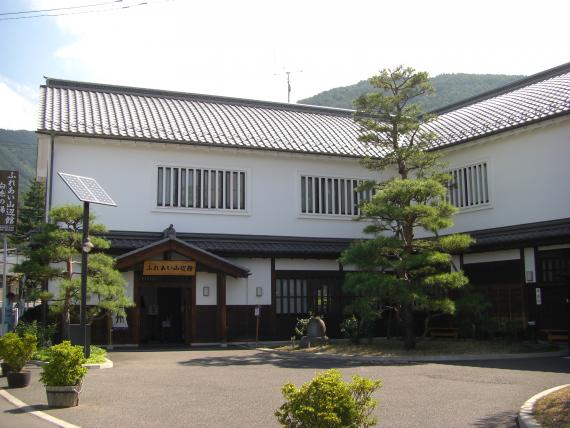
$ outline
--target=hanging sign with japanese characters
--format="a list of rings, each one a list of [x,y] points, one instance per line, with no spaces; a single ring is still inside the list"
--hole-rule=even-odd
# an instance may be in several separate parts
[[[196,261],[144,261],[143,270],[143,275],[157,275],[180,276],[194,276],[196,271]]]
[[[16,231],[18,198],[18,187],[19,175],[18,171],[0,171],[0,233],[12,233]]]

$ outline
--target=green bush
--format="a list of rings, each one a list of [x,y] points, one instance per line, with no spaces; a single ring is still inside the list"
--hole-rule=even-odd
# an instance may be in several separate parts
[[[4,362],[8,364],[13,371],[18,372],[22,370],[25,365],[31,358],[36,349],[37,337],[29,333],[21,337],[15,333],[8,333],[1,337],[0,338],[0,355]]]
[[[280,424],[285,427],[298,428],[331,428],[350,427],[354,428],[369,427],[376,424],[377,420],[371,415],[378,402],[371,396],[381,385],[380,379],[375,381],[358,376],[354,376],[351,383],[343,382],[341,373],[337,370],[329,370],[319,374],[312,380],[304,384],[298,390],[293,384],[288,383],[283,386],[282,391],[286,401],[275,413]]]
[[[296,337],[300,338],[304,336],[306,336],[308,326],[310,318],[298,318],[294,329],[294,333]]]
[[[98,347],[94,345],[90,345],[90,355],[86,362],[88,364],[93,364],[104,363],[106,359],[107,353],[105,349]],[[50,358],[50,348],[41,348],[37,349],[32,358],[35,360],[47,362]]]
[[[345,319],[340,325],[340,329],[341,333],[353,343],[358,344],[362,336],[361,326],[356,316],[352,315],[351,317]]]
[[[37,348],[48,346],[50,346],[56,331],[56,324],[49,324],[44,327],[42,324],[38,324],[35,320],[31,322],[26,322],[20,321],[15,328],[15,332],[22,337],[26,334],[34,334],[37,338]]]
[[[74,386],[80,384],[87,372],[87,369],[83,365],[86,361],[83,354],[83,348],[80,346],[72,346],[69,341],[65,341],[60,344],[52,346],[49,350],[49,357],[48,364],[44,366],[39,380],[46,386]]]

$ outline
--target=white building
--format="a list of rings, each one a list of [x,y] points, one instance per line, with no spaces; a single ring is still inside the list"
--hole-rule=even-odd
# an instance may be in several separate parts
[[[78,202],[56,173],[63,172],[95,178],[111,195],[119,207],[92,206],[99,220],[109,228],[113,251],[128,283],[128,291],[137,305],[129,314],[129,331],[122,340],[139,344],[164,339],[166,318],[169,341],[204,342],[250,338],[255,334],[254,307],[261,306],[261,336],[265,338],[289,338],[296,318],[310,311],[326,315],[331,335],[337,334],[343,306],[342,279],[346,269],[336,259],[352,240],[362,238],[363,223],[353,221],[361,195],[353,191],[360,180],[379,177],[358,164],[364,154],[379,157],[380,153],[357,142],[358,129],[351,111],[49,79],[41,89],[37,175],[48,183],[48,207]],[[565,328],[566,298],[570,259],[570,63],[439,111],[440,117],[430,126],[441,135],[433,149],[442,151],[457,182],[450,199],[460,208],[452,232],[471,232],[478,244],[458,259],[472,281],[492,298],[496,317],[525,324],[536,320],[541,328]],[[143,276],[143,262],[154,260],[196,261],[196,274],[192,276]],[[172,223],[177,233],[162,233]],[[536,304],[537,288],[541,305]]]

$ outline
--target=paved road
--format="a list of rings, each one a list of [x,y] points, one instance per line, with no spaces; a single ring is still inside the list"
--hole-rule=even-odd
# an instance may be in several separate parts
[[[279,387],[288,380],[298,385],[311,379],[317,370],[340,368],[347,378],[354,374],[383,379],[384,385],[378,393],[379,405],[377,412],[381,427],[515,427],[514,419],[520,405],[535,393],[559,384],[570,383],[570,360],[561,358],[545,358],[455,363],[436,363],[371,366],[265,353],[260,351],[239,349],[115,352],[110,355],[115,363],[114,369],[89,371],[78,408],[49,410],[49,414],[84,427],[268,427],[277,425],[272,412],[283,402]],[[46,406],[45,392],[37,382],[39,369],[33,368],[34,386],[10,392],[30,405]],[[14,426],[2,424],[11,413],[0,414],[0,426]],[[5,380],[0,380],[0,386],[5,386]]]

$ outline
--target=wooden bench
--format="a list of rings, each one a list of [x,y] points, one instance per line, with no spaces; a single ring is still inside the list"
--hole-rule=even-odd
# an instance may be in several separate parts
[[[542,329],[544,330],[540,330],[545,334],[547,341],[551,342],[560,341],[568,341],[568,330],[566,330]]]
[[[429,328],[429,333],[430,337],[435,338],[435,337],[446,338],[453,338],[457,339],[458,337],[458,329],[456,328],[443,328],[435,327],[433,328]]]

